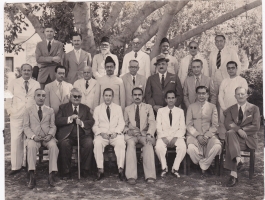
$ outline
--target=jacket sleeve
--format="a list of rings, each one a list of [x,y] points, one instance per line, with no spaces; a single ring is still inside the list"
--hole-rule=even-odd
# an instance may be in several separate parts
[[[256,106],[254,106],[253,115],[253,119],[251,123],[241,127],[246,133],[248,136],[253,134],[258,131],[259,131],[260,127],[260,112],[258,107]]]
[[[237,126],[236,122],[234,122],[232,116],[231,107],[227,109],[224,113],[225,118],[224,123],[224,125],[227,131],[229,130],[233,130],[237,132],[240,128],[241,130],[241,127]]]
[[[68,116],[64,117],[66,116],[63,116],[63,109],[64,109],[62,105],[60,107],[59,105],[59,110],[55,118],[55,122],[56,126],[63,126],[68,124]]]
[[[55,137],[56,131],[57,127],[56,129],[55,122],[55,115],[53,110],[51,107],[52,111],[51,109],[50,122],[50,128],[48,134],[53,135],[51,136]]]
[[[221,107],[223,111],[227,109],[225,106],[224,99],[224,84],[225,84],[224,80],[223,80],[220,86],[219,92],[218,99],[220,106]]]
[[[211,127],[209,129],[204,135],[210,137],[210,138],[216,134],[218,126],[218,115],[216,106],[214,105],[213,107],[211,119]]]
[[[54,58],[51,56],[43,56],[41,50],[40,51],[41,47],[41,43],[38,43],[36,47],[35,53],[36,61],[38,64],[49,64],[53,62],[52,59]]]
[[[50,100],[50,90],[48,85],[46,85],[44,89],[46,94],[45,103],[46,106],[51,107]]]
[[[199,135],[201,135],[195,128],[194,126],[192,112],[192,108],[193,107],[189,106],[187,111],[186,120],[186,124],[187,130],[192,136],[196,138]]]
[[[185,122],[184,111],[182,110],[180,110],[179,115],[180,113],[179,124],[179,128],[176,132],[177,137],[184,138],[186,133],[186,127]]]
[[[95,121],[91,113],[89,108],[87,106],[85,107],[86,109],[86,116],[83,122],[84,124],[84,129],[89,130],[91,130],[95,122]]]
[[[34,134],[35,135],[30,126],[30,115],[29,111],[30,112],[28,108],[24,114],[23,121],[23,130],[25,134],[27,137],[27,138],[31,138]]]
[[[176,94],[177,100],[175,104],[176,107],[179,107],[181,104],[183,100],[183,92],[181,83],[179,78],[176,74],[175,76],[176,86]]]

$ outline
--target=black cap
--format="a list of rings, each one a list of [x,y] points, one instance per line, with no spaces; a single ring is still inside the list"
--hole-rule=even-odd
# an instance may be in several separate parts
[[[162,39],[160,43],[160,45],[165,42],[169,43],[169,40],[165,37],[163,38]]]
[[[107,56],[105,60],[105,64],[110,63],[114,63],[114,67],[115,65],[115,63],[111,56]]]
[[[102,36],[101,43],[105,42],[110,43],[109,38],[109,37],[104,36],[103,38]]]

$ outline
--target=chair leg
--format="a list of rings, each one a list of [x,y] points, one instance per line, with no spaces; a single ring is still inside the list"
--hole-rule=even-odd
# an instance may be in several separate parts
[[[252,179],[253,178],[254,170],[255,154],[254,150],[251,149],[250,152],[250,159],[249,174],[249,179]]]
[[[224,165],[224,150],[223,147],[221,152],[220,159],[220,164],[219,175],[222,176],[223,175]]]
[[[39,150],[39,164],[42,162],[43,158],[43,149],[41,147]]]

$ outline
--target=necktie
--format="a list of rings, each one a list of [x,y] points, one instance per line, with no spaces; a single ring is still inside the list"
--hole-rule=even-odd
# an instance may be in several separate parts
[[[85,84],[87,90],[88,86],[89,87],[88,83],[88,79],[86,82],[86,86]]]
[[[73,114],[78,115],[77,108],[77,106],[74,106],[74,110]],[[76,124],[76,119],[75,120],[74,118],[73,123]]]
[[[238,114],[238,123],[236,124],[240,125],[242,123],[243,117],[243,112],[241,106],[240,106]]]
[[[133,85],[135,85],[135,76],[133,76]]]
[[[135,58],[137,58],[137,52],[135,52]]]
[[[38,115],[41,122],[43,116],[42,114],[42,111],[41,106],[39,106]]]
[[[137,127],[140,129],[140,120],[139,109],[139,105],[137,105],[136,110],[135,116],[136,126]]]
[[[188,76],[193,76],[192,65],[191,66],[193,59],[194,61],[194,56],[192,56],[189,64],[188,71]]]
[[[199,85],[200,87],[199,77],[196,77],[196,83],[195,90]]]
[[[25,86],[26,93],[28,93],[28,81],[26,81],[24,82]]]
[[[162,89],[164,88],[164,75],[163,73],[161,81]]]
[[[221,65],[221,51],[219,51],[217,55],[217,59],[216,63],[217,69],[219,69]]]
[[[169,118],[170,122],[170,126],[172,126],[172,110],[170,108]]]
[[[48,46],[48,52],[50,52],[51,48],[51,41],[49,41]]]
[[[62,100],[63,91],[62,84],[62,83],[63,82],[59,82],[59,92]]]
[[[106,111],[109,121],[110,121],[110,109],[108,105]]]

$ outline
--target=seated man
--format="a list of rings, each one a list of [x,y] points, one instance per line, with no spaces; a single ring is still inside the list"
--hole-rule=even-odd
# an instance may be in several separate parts
[[[241,156],[240,151],[244,150],[248,148],[253,149],[257,149],[257,133],[260,128],[260,115],[259,108],[256,106],[247,102],[248,95],[246,89],[243,87],[239,87],[235,89],[235,97],[238,103],[230,107],[225,111],[225,126],[228,131],[226,133],[226,153],[224,167],[231,170],[231,175],[229,180],[227,184],[227,187],[235,186],[238,181],[237,174],[237,170],[242,167]]]
[[[137,177],[137,169],[136,146],[137,143],[141,143],[143,146],[143,166],[145,175],[145,179],[148,183],[152,183],[156,179],[156,175],[154,155],[153,145],[155,144],[155,140],[154,135],[156,128],[156,124],[153,110],[151,105],[142,102],[143,96],[143,89],[137,87],[132,90],[132,96],[134,103],[127,107],[126,106],[124,115],[125,123],[125,127],[124,132],[126,133],[125,140],[127,144],[126,157],[126,167],[125,174],[129,184],[135,184]]]
[[[59,110],[56,116],[56,125],[58,129],[57,134],[58,144],[60,152],[59,155],[60,167],[61,175],[64,180],[71,178],[71,162],[72,152],[73,146],[78,146],[77,130],[77,126],[79,126],[80,155],[80,162],[81,174],[85,179],[88,175],[89,170],[91,170],[91,166],[93,155],[93,150],[92,127],[94,123],[94,120],[90,112],[90,108],[81,103],[82,93],[77,88],[73,88],[70,92],[70,102],[59,106]]]
[[[95,158],[97,165],[98,171],[97,176],[95,180],[97,181],[102,178],[104,173],[103,164],[104,161],[103,154],[105,146],[110,145],[114,146],[115,154],[117,158],[117,164],[119,171],[119,177],[122,182],[124,178],[123,172],[125,157],[125,149],[126,145],[125,144],[123,132],[125,124],[122,111],[121,106],[118,105],[112,102],[114,95],[114,91],[110,88],[106,88],[103,92],[103,98],[104,102],[95,108],[93,116],[95,120],[95,123],[93,127],[93,131],[95,135],[94,142],[94,152]]]
[[[178,178],[180,177],[178,172],[180,164],[186,154],[186,145],[184,140],[184,136],[186,131],[184,112],[183,110],[175,106],[176,100],[176,93],[172,90],[168,90],[165,95],[165,101],[167,102],[167,106],[162,108],[158,109],[157,118],[157,140],[155,149],[158,157],[161,163],[162,167],[161,177],[163,177],[168,173],[168,168],[165,155],[167,151],[167,147],[176,147],[176,157],[174,163],[172,167],[172,174]]]
[[[189,106],[187,112],[186,120],[187,134],[187,143],[188,147],[187,152],[190,156],[190,157],[194,164],[199,164],[202,171],[203,176],[206,176],[206,170],[208,169],[216,155],[220,154],[221,150],[221,143],[217,137],[218,117],[217,110],[215,105],[207,102],[209,95],[209,91],[207,87],[203,86],[198,86],[196,89],[197,101]]]
[[[56,140],[54,137],[56,132],[55,119],[54,113],[53,109],[47,106],[43,105],[46,97],[46,92],[42,89],[36,89],[34,97],[36,103],[27,109],[24,115],[24,122],[23,126],[24,132],[27,137],[26,143],[27,151],[27,156],[28,168],[30,176],[30,180],[28,186],[31,190],[35,187],[36,183],[34,171],[36,168],[36,160],[38,149],[42,146],[47,147],[49,151],[49,171],[48,182],[51,187],[55,187],[54,186],[53,176],[55,171],[58,171],[57,166],[57,160],[59,151],[56,144]]]

